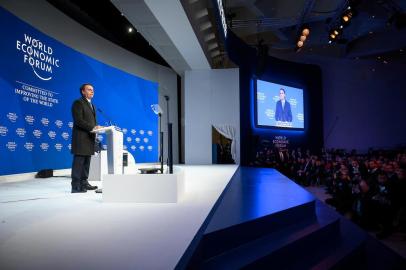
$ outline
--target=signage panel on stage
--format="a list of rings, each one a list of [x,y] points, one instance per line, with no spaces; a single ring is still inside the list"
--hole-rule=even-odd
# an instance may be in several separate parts
[[[149,107],[158,102],[158,84],[135,76],[103,63],[79,52],[42,33],[0,7],[0,59],[0,175],[39,171],[44,168],[59,169],[71,167],[72,157],[70,153],[72,124],[71,107],[74,100],[80,97],[79,86],[84,83],[91,83],[95,90],[95,96],[92,102],[96,107],[99,125],[117,125],[124,134],[124,149],[128,150],[135,158],[136,162],[156,162],[158,158],[157,130],[157,117]],[[105,136],[99,134],[98,138],[103,146],[106,147]]]

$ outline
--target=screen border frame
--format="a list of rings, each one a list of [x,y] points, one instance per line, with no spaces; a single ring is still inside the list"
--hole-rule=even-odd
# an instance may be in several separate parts
[[[254,108],[254,124],[256,128],[267,129],[278,130],[305,131],[306,129],[306,123],[307,119],[305,114],[304,116],[303,128],[278,127],[276,126],[259,125],[258,122],[258,109],[257,88],[257,81],[260,80],[265,82],[277,84],[290,87],[301,89],[303,92],[303,111],[304,115],[306,111],[306,106],[305,97],[306,87],[303,87],[303,85],[293,83],[289,82],[288,83],[272,79],[272,81],[258,78],[259,77],[255,77],[253,78],[254,82],[254,98],[253,102]]]

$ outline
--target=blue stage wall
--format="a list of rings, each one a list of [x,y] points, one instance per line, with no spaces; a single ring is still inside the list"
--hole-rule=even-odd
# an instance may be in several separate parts
[[[110,120],[124,132],[124,146],[135,158],[137,162],[156,162],[158,158],[158,119],[151,109],[150,105],[158,103],[158,84],[132,75],[98,61],[68,47],[54,39],[42,33],[0,7],[0,36],[2,40],[0,44],[0,118],[0,175],[38,171],[45,168],[60,169],[71,167],[72,158],[70,151],[72,122],[71,107],[74,100],[80,97],[79,86],[84,83],[92,83],[96,92],[92,103],[104,113],[98,112],[98,123],[105,126]],[[105,138],[101,136],[101,143],[105,143]]]
[[[284,147],[293,148],[300,147],[315,150],[319,150],[323,145],[323,123],[322,90],[322,75],[321,70],[318,66],[291,62],[278,59],[277,58],[259,54],[256,49],[248,45],[236,36],[233,32],[229,30],[226,40],[226,47],[228,55],[233,62],[239,66],[240,70],[240,113],[241,147],[241,165],[250,165],[255,158],[256,151],[260,146],[260,142],[266,140],[276,147],[280,146]],[[303,96],[304,104],[305,126],[305,130],[284,130],[272,128],[264,128],[256,127],[254,106],[255,98],[254,94],[255,80],[258,79],[304,89]]]

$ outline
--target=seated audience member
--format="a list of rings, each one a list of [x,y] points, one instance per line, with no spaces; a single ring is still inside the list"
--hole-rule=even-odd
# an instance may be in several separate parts
[[[381,228],[380,232],[376,233],[378,238],[383,238],[388,236],[392,233],[393,227],[394,212],[393,203],[394,198],[393,187],[392,183],[390,183],[388,177],[383,171],[378,174],[378,181],[377,190],[375,194],[372,198],[373,204],[376,211],[377,220],[378,224]]]
[[[353,217],[353,221],[357,223],[362,227],[368,229],[373,228],[374,224],[373,209],[372,204],[372,200],[373,194],[369,186],[367,181],[361,180],[356,186],[353,190],[354,200],[353,209],[354,213]]]

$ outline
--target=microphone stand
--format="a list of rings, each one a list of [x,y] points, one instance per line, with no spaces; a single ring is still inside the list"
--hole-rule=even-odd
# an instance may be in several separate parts
[[[97,111],[101,113],[106,120],[108,120],[107,124],[110,126],[114,125],[113,124],[110,117],[109,117],[99,108],[97,108]]]
[[[162,114],[160,113],[158,113],[159,119],[159,126],[160,142],[160,152],[159,159],[161,168],[160,171],[161,169],[161,174],[163,174],[163,163],[164,165],[163,156],[163,133],[161,125],[161,118]]]
[[[169,169],[169,173],[172,174],[173,174],[173,159],[172,140],[172,123],[169,122],[169,96],[166,95],[164,96],[167,103],[167,114],[168,132],[168,162],[167,162]]]

